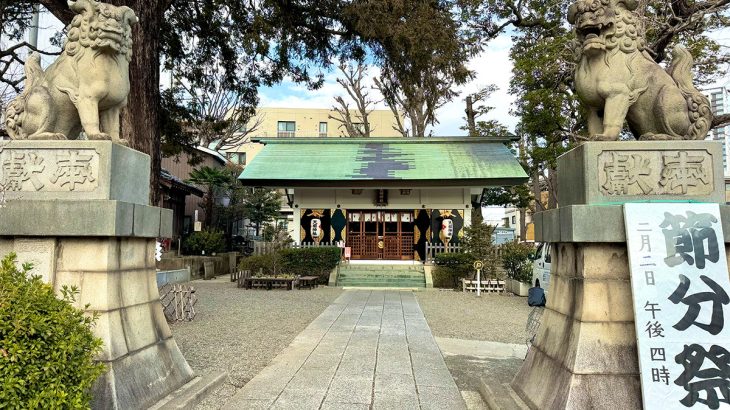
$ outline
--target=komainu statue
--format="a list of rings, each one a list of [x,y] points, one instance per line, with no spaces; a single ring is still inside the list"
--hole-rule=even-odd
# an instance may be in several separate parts
[[[568,21],[574,25],[578,41],[579,62],[575,74],[576,91],[580,99],[589,111],[588,126],[591,140],[618,140],[625,120],[636,138],[643,140],[705,139],[712,121],[712,115],[708,99],[694,87],[691,69],[694,62],[689,52],[679,45],[673,49],[671,65],[664,71],[644,49],[644,39],[640,36],[637,26],[637,0],[578,0],[569,7]]]
[[[93,0],[69,1],[69,6],[76,14],[68,28],[68,35],[63,52],[45,71],[41,68],[39,55],[35,53],[26,61],[25,68],[26,79],[24,91],[8,105],[6,112],[6,129],[12,139],[76,139],[83,129],[88,139],[103,140],[125,143],[120,137],[120,110],[126,105],[130,87],[128,69],[132,51],[131,27],[138,20],[130,7],[118,7]]]

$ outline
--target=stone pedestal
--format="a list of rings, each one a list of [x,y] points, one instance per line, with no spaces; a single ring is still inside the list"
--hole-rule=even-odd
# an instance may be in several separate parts
[[[653,142],[587,143],[558,158],[558,191],[560,208],[535,214],[536,241],[553,243],[551,277],[547,303],[536,339],[525,362],[512,383],[513,390],[533,409],[641,409],[642,402],[630,277],[622,204],[631,201],[693,200],[703,202],[724,202],[721,144],[715,142],[697,141]],[[730,207],[721,206],[726,242],[730,242],[728,226]]]
[[[105,342],[99,359],[107,365],[107,373],[98,380],[93,391],[93,408],[126,409],[146,408],[191,380],[193,373],[176,345],[162,311],[157,288],[154,253],[156,238],[171,236],[172,214],[170,210],[148,206],[150,159],[145,154],[105,141],[13,141],[0,148],[0,178],[10,189],[6,196],[9,200],[0,211],[0,253],[17,252],[19,261],[34,263],[33,273],[41,275],[58,290],[63,285],[78,286],[77,306],[100,315],[93,332]]]

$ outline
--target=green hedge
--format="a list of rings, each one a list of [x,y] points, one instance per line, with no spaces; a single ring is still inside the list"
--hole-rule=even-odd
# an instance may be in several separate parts
[[[473,265],[474,259],[472,255],[464,253],[444,253],[435,255],[434,262],[436,266],[432,274],[434,287],[441,288],[450,288],[457,289],[461,287],[460,279],[468,277],[474,273]]]
[[[272,276],[280,273],[280,255],[277,253],[270,253],[272,254],[250,256],[243,259],[239,265],[242,270],[249,270],[254,277],[260,274],[263,276]]]
[[[337,247],[313,247],[311,248],[296,248],[284,249],[280,251],[282,270],[287,273],[303,276],[319,276],[321,284],[328,282],[330,273],[339,263],[341,256],[341,249]]]
[[[77,289],[64,287],[62,291],[63,299],[56,298],[53,289],[38,276],[29,275],[30,265],[24,265],[21,270],[16,267],[15,254],[10,254],[0,262],[0,407],[13,409],[28,408],[89,408],[90,388],[95,381],[104,371],[104,366],[94,360],[101,350],[102,341],[94,336],[90,328],[94,323],[94,318],[84,315],[83,311],[72,306]]]

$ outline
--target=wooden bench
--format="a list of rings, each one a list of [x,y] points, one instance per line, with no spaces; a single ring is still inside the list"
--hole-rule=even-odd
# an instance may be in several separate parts
[[[304,276],[299,278],[298,277],[297,288],[300,289],[305,288],[309,289],[316,288],[318,285],[318,281],[319,277],[315,276]]]
[[[242,280],[244,288],[248,289],[259,288],[264,288],[268,290],[275,288],[284,288],[287,290],[292,290],[293,286],[294,278],[263,277],[249,277]]]
[[[490,293],[497,292],[505,292],[505,281],[496,279],[486,279],[481,281],[481,291]],[[477,292],[477,285],[478,281],[474,280],[462,279],[462,286],[464,292]]]

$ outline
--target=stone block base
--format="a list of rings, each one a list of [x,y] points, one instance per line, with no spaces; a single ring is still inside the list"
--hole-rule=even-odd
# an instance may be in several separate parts
[[[573,409],[577,410],[590,409],[642,409],[640,381],[637,376],[627,375],[597,374],[590,375],[578,374],[572,372],[537,348],[533,347],[530,351],[527,358],[512,384],[513,389],[525,402],[532,409]]]
[[[33,273],[40,274],[58,291],[65,285],[79,288],[75,306],[99,314],[94,332],[103,342],[103,349],[98,359],[107,366],[107,372],[94,385],[92,407],[96,409],[135,409],[148,407],[186,383],[195,375],[180,352],[164,316],[157,287],[154,253],[156,239],[127,237],[4,237],[0,238],[0,253],[4,255],[12,251],[18,253],[19,263],[30,262],[34,265]]]
[[[629,269],[625,244],[571,243],[556,243],[553,253],[554,259],[547,304],[535,342],[525,362],[512,383],[512,387],[532,409],[638,409],[642,406],[633,317]]]

